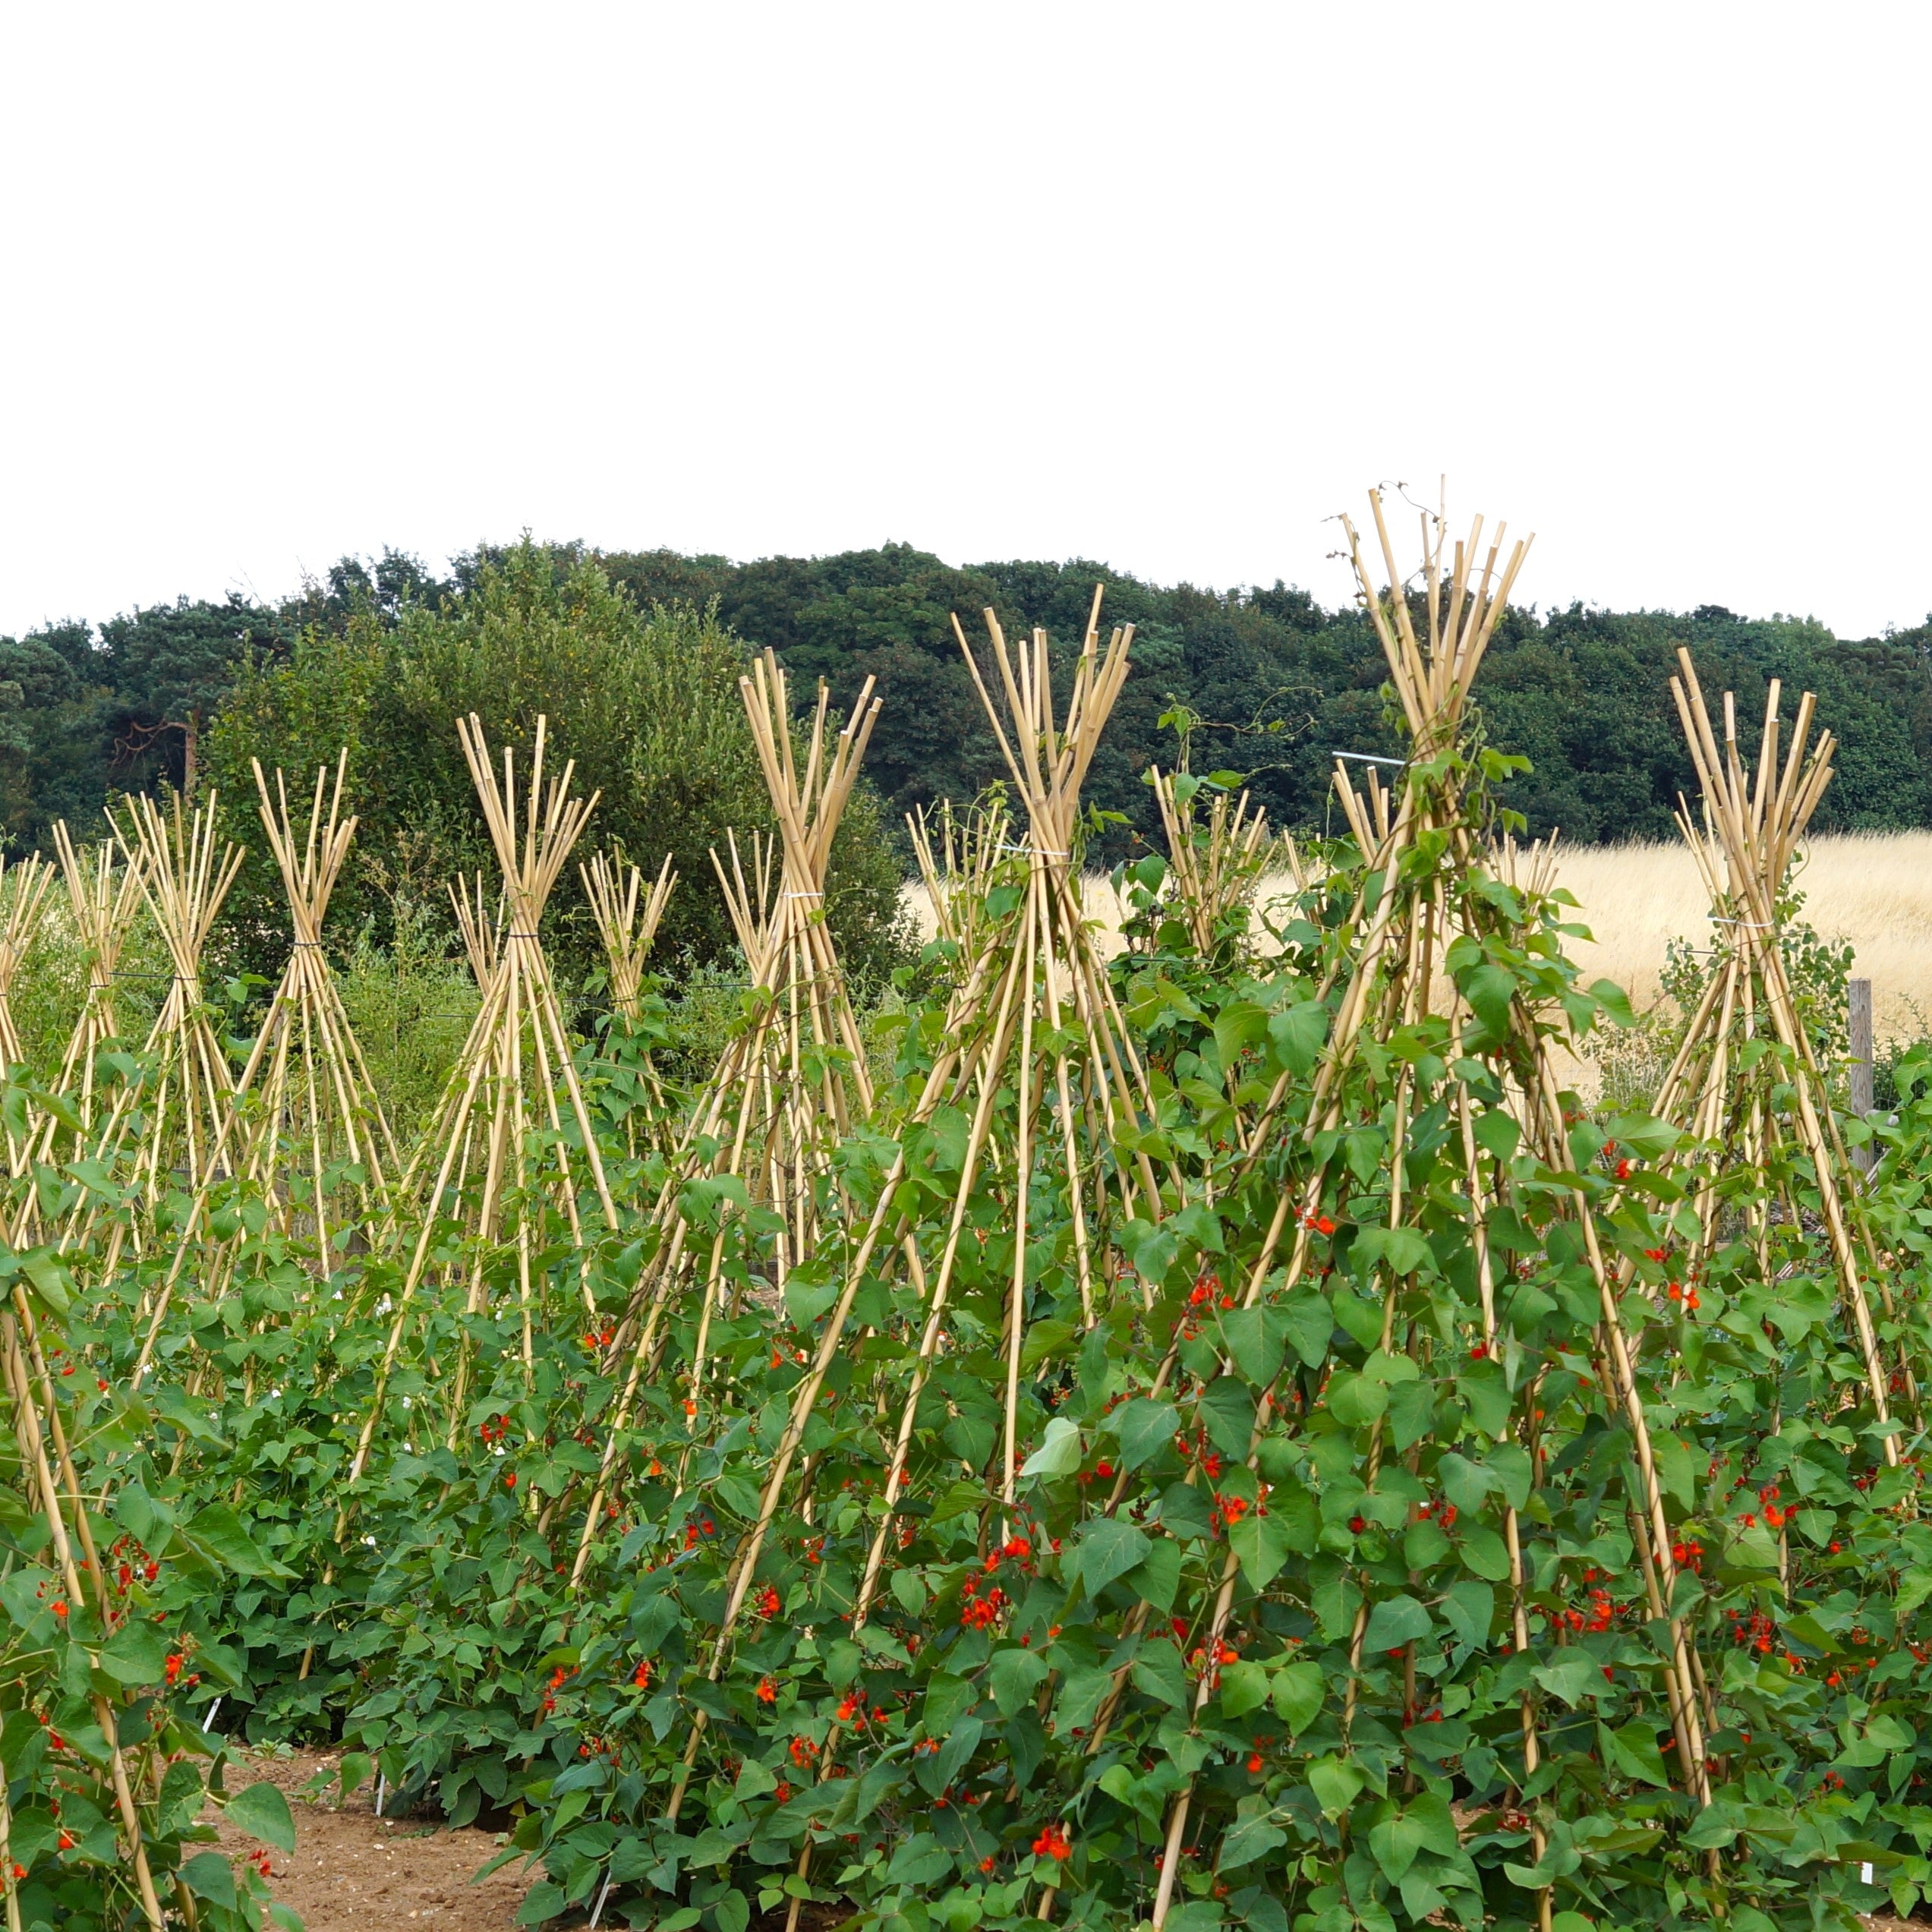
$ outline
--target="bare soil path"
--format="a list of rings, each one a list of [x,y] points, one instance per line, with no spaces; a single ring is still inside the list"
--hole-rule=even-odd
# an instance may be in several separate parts
[[[451,1831],[435,1818],[377,1818],[371,1785],[339,1804],[335,1779],[339,1754],[299,1750],[290,1756],[251,1756],[229,1770],[230,1791],[265,1779],[285,1792],[295,1819],[298,1848],[292,1858],[274,1853],[269,1879],[274,1896],[298,1912],[307,1932],[405,1932],[412,1926],[441,1932],[512,1932],[520,1902],[533,1877],[512,1865],[477,1885],[473,1877],[503,1846],[501,1836],[474,1828]],[[260,1848],[223,1824],[219,1848],[237,1857]],[[319,1773],[329,1782],[320,1801],[304,1795]]]

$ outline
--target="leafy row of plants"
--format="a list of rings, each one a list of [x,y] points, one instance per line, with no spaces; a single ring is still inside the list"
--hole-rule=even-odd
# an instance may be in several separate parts
[[[145,1379],[128,1385],[194,1207],[184,1193],[147,1210],[118,1177],[52,1161],[22,1177],[52,1227],[101,1202],[87,1243],[15,1260],[68,1353],[53,1400],[108,1543],[145,1552],[120,1634],[54,1625],[47,1550],[28,1501],[8,1518],[8,1598],[28,1706],[1,1740],[27,1922],[73,1923],[33,1889],[83,1871],[101,1924],[126,1915],[107,1826],[43,1843],[57,1795],[77,1821],[96,1688],[152,1754],[141,1830],[156,1869],[248,1924],[262,1909],[251,1880],[227,1900],[189,1836],[220,1735],[339,1741],[401,1797],[510,1830],[509,1856],[541,1867],[526,1923],[579,1908],[662,1931],[744,1932],[755,1915],[829,1901],[890,1932],[1075,1924],[1322,1932],[1427,1924],[1810,1926],[1932,1893],[1932,1747],[1920,1726],[1932,1631],[1932,1533],[1921,1521],[1922,1272],[1932,1232],[1932,1105],[1907,1080],[1864,1209],[1888,1259],[1880,1340],[1896,1377],[1890,1420],[1871,1411],[1823,1237],[1816,1167],[1697,1149],[1638,1109],[1605,1114],[1555,1084],[1555,1054],[1628,1013],[1566,959],[1574,908],[1492,858],[1509,759],[1455,739],[1409,768],[1420,831],[1391,858],[1343,841],[1263,935],[1240,919],[1209,959],[1186,944],[1158,860],[1121,878],[1139,919],[1108,979],[1148,1098],[1130,1123],[1078,1108],[1085,1166],[1023,1145],[1016,1060],[992,1067],[971,1110],[920,1100],[961,1033],[960,991],[979,963],[942,939],[906,980],[876,1112],[826,1152],[809,1253],[742,1176],[681,1163],[674,1133],[692,1102],[653,1061],[662,1006],[578,1045],[616,1224],[532,1183],[486,1242],[446,1198],[400,1351],[388,1360],[404,1267],[380,1228],[344,1230],[320,1253],[238,1181],[215,1190],[193,1224],[225,1259],[176,1283]],[[1013,947],[1034,855],[1016,851],[989,874],[988,946]],[[666,1272],[673,1209],[719,1291]],[[523,1341],[531,1281],[547,1306],[579,1310]],[[533,1176],[553,1139],[583,1151],[570,1116],[531,1135]],[[620,1429],[619,1396],[644,1333],[649,1371]],[[1016,1360],[1018,1467],[1007,1465],[1007,1389]],[[1774,1097],[1806,1077],[1764,1048]],[[1033,1048],[1081,1055],[1073,1029]]]

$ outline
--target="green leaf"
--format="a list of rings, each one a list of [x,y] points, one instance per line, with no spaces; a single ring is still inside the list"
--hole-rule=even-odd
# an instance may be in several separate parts
[[[1363,1650],[1366,1653],[1383,1653],[1428,1636],[1432,1625],[1427,1609],[1414,1597],[1401,1593],[1374,1603],[1363,1637]]]
[[[1234,1068],[1244,1051],[1268,1035],[1271,1016],[1253,1001],[1233,999],[1222,1007],[1215,1019],[1213,1030],[1220,1065],[1224,1074]]]
[[[1659,1429],[1653,1432],[1653,1448],[1660,1480],[1666,1491],[1687,1511],[1694,1508],[1696,1502],[1696,1472],[1690,1449],[1683,1439],[1668,1429]]]
[[[1165,1932],[1218,1932],[1224,1920],[1219,1906],[1209,1899],[1192,1899],[1171,1912],[1165,1921]]]
[[[1113,1410],[1106,1423],[1120,1442],[1122,1465],[1129,1470],[1138,1468],[1172,1441],[1180,1428],[1179,1414],[1173,1404],[1147,1398],[1136,1398]]]
[[[369,1754],[358,1751],[344,1753],[337,1771],[339,1799],[345,1801],[374,1774],[373,1758]]]
[[[212,1504],[200,1510],[184,1527],[183,1533],[202,1553],[238,1575],[289,1577],[294,1573],[266,1556],[256,1545],[236,1513],[225,1504]]]
[[[1533,1667],[1533,1675],[1538,1683],[1572,1707],[1580,1707],[1586,1698],[1601,1694],[1607,1688],[1599,1661],[1587,1650],[1573,1647],[1560,1651],[1555,1658]]]
[[[1618,1148],[1646,1158],[1655,1158],[1672,1150],[1683,1137],[1677,1129],[1647,1114],[1628,1114],[1616,1117],[1609,1123],[1605,1132],[1618,1144]]]
[[[1229,1543],[1251,1587],[1264,1588],[1281,1571],[1292,1551],[1291,1526],[1272,1511],[1263,1516],[1258,1509],[1251,1509],[1243,1518],[1229,1528]]]
[[[1073,1322],[1042,1319],[1030,1325],[1023,1345],[1021,1363],[1023,1372],[1036,1371],[1042,1363],[1053,1357],[1075,1352],[1070,1345],[1077,1338],[1080,1332]]]
[[[230,1798],[225,1810],[228,1821],[245,1834],[287,1854],[295,1849],[295,1829],[285,1796],[273,1785],[264,1780],[252,1784]]]
[[[1270,1675],[1265,1666],[1253,1662],[1242,1662],[1224,1667],[1221,1678],[1218,1699],[1222,1716],[1231,1719],[1244,1714],[1266,1702],[1270,1693]]]
[[[1615,1764],[1630,1776],[1668,1790],[1672,1781],[1665,1770],[1653,1724],[1644,1719],[1634,1719],[1614,1732],[1599,1722],[1596,1732],[1606,1762]]]
[[[1494,1614],[1494,1591],[1488,1584],[1463,1578],[1451,1584],[1442,1596],[1441,1612],[1462,1644],[1474,1648],[1486,1644]]]
[[[1143,1649],[1133,1666],[1130,1680],[1135,1688],[1177,1710],[1184,1709],[1191,1700],[1179,1653],[1171,1644],[1160,1641]]]
[[[1350,1251],[1350,1265],[1359,1276],[1365,1277],[1377,1264],[1385,1265],[1391,1273],[1399,1277],[1418,1273],[1433,1277],[1438,1272],[1432,1253],[1423,1234],[1408,1228],[1366,1227],[1359,1230]]]
[[[541,1880],[531,1886],[519,1906],[514,1922],[519,1926],[540,1926],[563,1912],[568,1900],[563,1887],[547,1880]]]
[[[1268,1032],[1280,1065],[1292,1074],[1305,1074],[1313,1065],[1327,1039],[1329,1021],[1328,1009],[1319,1000],[1309,1000],[1285,1008],[1269,1016]]]
[[[1458,1540],[1458,1553],[1466,1569],[1491,1582],[1501,1582],[1509,1575],[1509,1558],[1502,1536],[1483,1526],[1477,1525],[1460,1530]]]
[[[1287,1842],[1286,1833],[1271,1823],[1264,1814],[1237,1820],[1223,1839],[1218,1862],[1221,1871],[1233,1870],[1252,1862]]]
[[[1511,1004],[1517,991],[1517,979],[1507,969],[1489,962],[1457,975],[1457,985],[1473,1013],[1484,1044],[1499,1044],[1507,1037]]]
[[[1363,1376],[1346,1371],[1338,1371],[1331,1378],[1325,1395],[1325,1404],[1337,1421],[1346,1427],[1357,1428],[1374,1422],[1385,1411],[1388,1398],[1387,1385]]]
[[[1263,1388],[1272,1382],[1282,1366],[1287,1325],[1280,1310],[1259,1306],[1223,1312],[1219,1322],[1229,1356],[1242,1376],[1253,1386]]]
[[[821,1314],[838,1298],[839,1284],[836,1281],[815,1281],[796,1271],[787,1278],[783,1294],[787,1313],[794,1327],[802,1333],[810,1333]]]
[[[1028,1459],[1020,1472],[1023,1477],[1063,1477],[1077,1473],[1082,1460],[1082,1443],[1079,1427],[1068,1417],[1057,1416],[1048,1420],[1042,1445]]]
[[[1011,1717],[1028,1700],[1048,1674],[1048,1667],[1044,1658],[1030,1649],[1014,1645],[997,1650],[989,1663],[988,1675],[995,1703],[1002,1717]]]
[[[1366,1773],[1354,1763],[1330,1756],[1315,1761],[1309,1768],[1307,1776],[1312,1789],[1325,1815],[1332,1819],[1343,1814],[1366,1784]]]
[[[56,1315],[65,1317],[71,1312],[71,1298],[65,1272],[51,1254],[43,1250],[30,1254],[21,1259],[21,1270],[40,1300]]]
[[[163,1681],[169,1647],[161,1633],[150,1624],[137,1622],[125,1625],[99,1654],[99,1666],[119,1683],[131,1685],[159,1685]]]
[[[1163,1536],[1153,1540],[1145,1561],[1122,1578],[1123,1584],[1155,1610],[1163,1614],[1171,1610],[1177,1592],[1181,1568],[1181,1547],[1171,1537]]]
[[[1274,1710],[1293,1735],[1298,1734],[1313,1722],[1322,1707],[1327,1684],[1320,1667],[1311,1661],[1300,1659],[1275,1672],[1270,1697]]]
[[[1289,1298],[1278,1310],[1286,1339],[1303,1363],[1310,1367],[1320,1366],[1327,1359],[1330,1341],[1336,1324],[1334,1313],[1325,1297],[1313,1288],[1303,1288]]]
[[[1368,1835],[1369,1849],[1385,1876],[1393,1883],[1400,1883],[1423,1846],[1425,1829],[1420,1821],[1401,1813],[1382,1820],[1371,1827]]]
[[[191,1893],[210,1904],[232,1912],[236,1908],[237,1898],[233,1871],[227,1858],[213,1851],[200,1853],[183,1862],[178,1875]]]
[[[1089,1522],[1076,1547],[1081,1582],[1089,1596],[1095,1596],[1109,1584],[1146,1562],[1153,1546],[1152,1539],[1131,1523],[1117,1518],[1101,1518]]]
[[[1445,1495],[1461,1514],[1472,1514],[1480,1509],[1486,1497],[1495,1486],[1498,1478],[1489,1467],[1473,1462],[1453,1449],[1443,1454],[1438,1461],[1436,1477]]]
[[[1394,1446],[1398,1455],[1429,1435],[1435,1421],[1435,1387],[1432,1382],[1415,1379],[1396,1383],[1391,1387],[1388,1410]]]
[[[1201,1395],[1196,1411],[1214,1445],[1231,1457],[1246,1460],[1252,1444],[1256,1414],[1256,1399],[1247,1385],[1233,1376],[1218,1376]]]

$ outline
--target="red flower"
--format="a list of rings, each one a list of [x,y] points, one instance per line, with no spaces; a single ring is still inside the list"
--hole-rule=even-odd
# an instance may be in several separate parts
[[[1351,1533],[1359,1536],[1365,1531],[1366,1526],[1365,1519],[1358,1514],[1350,1518],[1348,1523],[1348,1527]]]
[[[72,1849],[76,1842],[71,1832],[64,1830],[58,1834],[58,1848],[63,1852]]]
[[[1046,1826],[1032,1843],[1034,1855],[1047,1857],[1064,1861],[1070,1855],[1070,1844],[1061,1826],[1055,1824]]]
[[[645,1659],[638,1663],[632,1679],[634,1685],[641,1688],[648,1687],[652,1667],[649,1659]]]
[[[65,1619],[68,1616],[69,1612],[68,1605],[63,1601],[56,1601],[52,1606],[53,1613],[58,1618]]]
[[[177,1682],[185,1659],[181,1653],[170,1653],[165,1659],[165,1681],[171,1687]]]
[[[756,1608],[758,1614],[767,1618],[777,1617],[782,1606],[780,1596],[774,1586],[767,1584],[760,1593],[756,1600]]]
[[[759,1701],[767,1704],[774,1704],[777,1693],[775,1681],[770,1675],[761,1677],[755,1691]]]
[[[517,1482],[517,1477],[514,1470],[506,1473],[504,1480],[504,1486],[509,1489],[514,1489]]]
[[[1250,1755],[1247,1762],[1247,1769],[1251,1775],[1258,1775],[1263,1770],[1263,1760],[1259,1753],[1256,1752]]]
[[[1324,1236],[1333,1235],[1336,1228],[1336,1223],[1328,1216],[1324,1215],[1317,1217],[1315,1224],[1316,1231]]]

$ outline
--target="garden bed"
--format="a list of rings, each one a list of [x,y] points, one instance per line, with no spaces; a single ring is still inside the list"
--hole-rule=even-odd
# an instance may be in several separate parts
[[[381,1932],[416,1923],[440,1932],[503,1932],[515,1925],[517,1910],[531,1880],[512,1866],[478,1883],[474,1877],[503,1847],[502,1836],[473,1828],[451,1830],[432,1816],[378,1818],[371,1785],[340,1801],[335,1787],[337,1754],[299,1750],[291,1754],[254,1757],[229,1774],[231,1789],[262,1778],[273,1782],[288,1796],[297,1822],[297,1850],[292,1856],[273,1854],[269,1880],[274,1897],[299,1913],[307,1932]],[[236,1856],[256,1852],[254,1842],[223,1823],[221,1848]],[[309,1795],[320,1780],[323,1797]]]

